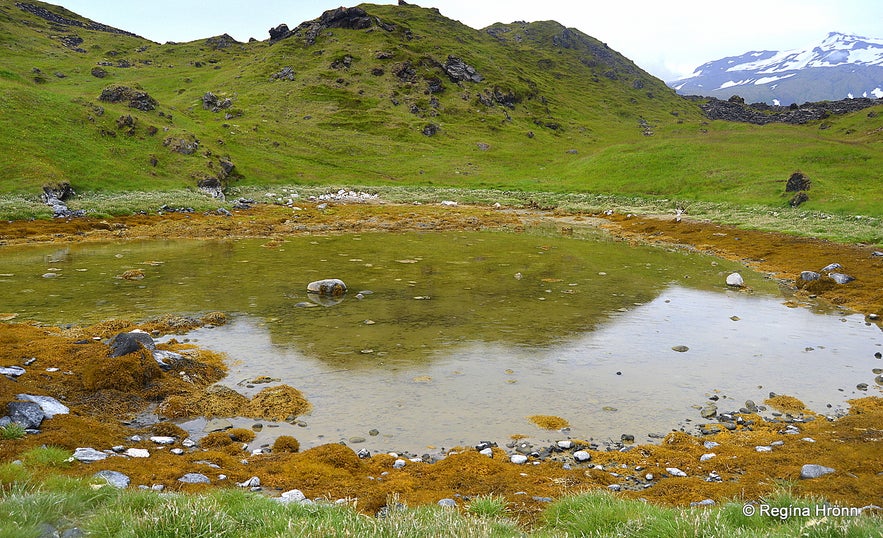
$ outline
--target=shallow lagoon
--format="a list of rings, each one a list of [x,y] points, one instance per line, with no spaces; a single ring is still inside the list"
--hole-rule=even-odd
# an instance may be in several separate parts
[[[797,397],[819,412],[843,406],[847,398],[879,393],[871,370],[879,365],[873,354],[883,346],[883,334],[860,317],[817,308],[788,308],[786,291],[772,280],[725,261],[699,254],[627,245],[588,230],[566,238],[553,229],[536,228],[523,233],[489,232],[424,233],[289,237],[283,240],[159,241],[0,248],[0,311],[48,323],[90,323],[112,318],[140,319],[165,315],[225,311],[233,319],[224,327],[199,329],[187,336],[202,346],[229,354],[230,376],[223,382],[249,396],[267,385],[246,386],[243,381],[266,375],[302,390],[314,406],[313,414],[301,418],[301,426],[266,424],[255,446],[284,433],[295,435],[304,446],[346,440],[355,448],[420,451],[488,440],[505,442],[512,433],[553,440],[568,436],[601,440],[631,433],[641,442],[649,435],[704,422],[695,408],[717,394],[720,411],[738,410],[748,398],[760,403],[771,391]],[[306,283],[323,278],[342,278],[351,289],[339,304],[319,307],[306,293]],[[525,418],[535,414],[558,415],[571,423],[568,433],[542,431]],[[723,282],[727,274],[740,268],[751,291],[729,290]],[[126,271],[141,271],[143,279],[120,279]],[[868,394],[855,389],[858,382],[872,385]],[[184,425],[200,431],[201,420]],[[671,350],[680,344],[689,348],[685,353]]]

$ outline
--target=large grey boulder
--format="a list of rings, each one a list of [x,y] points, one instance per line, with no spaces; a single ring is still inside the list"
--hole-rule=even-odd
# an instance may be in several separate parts
[[[143,348],[150,350],[151,352],[157,348],[152,337],[147,333],[140,331],[132,331],[118,334],[111,339],[109,343],[111,350],[110,358],[123,356],[138,351]]]
[[[48,396],[44,396],[24,394],[17,394],[18,399],[35,403],[43,410],[44,418],[51,418],[58,414],[68,414],[70,411],[68,407],[64,405],[56,399]]]
[[[27,429],[38,429],[46,415],[37,403],[31,402],[14,401],[7,404],[8,415],[13,422],[18,424]]]

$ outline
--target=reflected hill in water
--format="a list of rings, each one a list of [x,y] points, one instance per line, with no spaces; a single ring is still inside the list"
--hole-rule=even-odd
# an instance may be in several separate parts
[[[703,255],[616,242],[594,233],[582,238],[562,237],[556,230],[538,228],[524,232],[381,233],[258,240],[142,242],[6,248],[0,264],[0,284],[3,290],[2,311],[17,312],[20,318],[58,324],[86,324],[112,318],[142,319],[170,314],[193,315],[214,311],[248,316],[264,324],[275,345],[290,346],[309,356],[351,368],[381,362],[419,360],[464,342],[500,343],[517,346],[548,346],[574,338],[622,312],[651,301],[673,283],[686,288],[725,290],[725,275],[740,268],[735,264]],[[305,290],[309,282],[325,278],[341,278],[350,289],[339,303],[324,307],[312,301]],[[777,283],[743,270],[747,283],[755,293],[778,293]]]

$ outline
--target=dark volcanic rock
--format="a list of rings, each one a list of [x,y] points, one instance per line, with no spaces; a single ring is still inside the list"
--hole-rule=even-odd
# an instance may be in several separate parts
[[[786,185],[786,192],[808,191],[811,187],[811,181],[807,176],[800,172],[794,172],[789,178]]]
[[[110,356],[111,358],[123,356],[138,351],[143,348],[153,351],[156,347],[154,340],[149,334],[142,332],[128,332],[118,334],[112,338],[109,344],[111,352]]]
[[[114,103],[123,102],[128,102],[130,107],[143,111],[152,111],[158,106],[158,102],[146,92],[138,90],[125,86],[111,86],[103,89],[98,99],[101,101]]]
[[[45,418],[45,414],[39,404],[32,402],[13,401],[7,404],[8,415],[12,421],[20,425],[26,429],[37,429]]]
[[[45,8],[29,3],[20,2],[15,5],[24,11],[31,13],[46,20],[55,24],[84,28],[91,30],[100,31],[115,34],[136,37],[141,37],[135,34],[102,24],[87,20],[86,22],[65,17],[57,14]]]
[[[450,77],[453,82],[467,81],[474,82],[480,82],[484,79],[473,67],[467,64],[460,58],[449,55],[443,68],[446,74]]]
[[[208,38],[204,43],[216,50],[227,48],[233,45],[240,44],[236,39],[226,33],[219,36]]]
[[[858,98],[835,101],[826,101],[786,107],[769,105],[764,103],[745,104],[744,100],[731,98],[727,101],[714,98],[694,97],[688,99],[708,99],[706,103],[699,104],[706,116],[713,120],[717,119],[761,125],[777,122],[793,124],[802,124],[827,118],[834,114],[843,114],[860,110],[883,103],[883,99]]]
[[[274,42],[292,36],[302,37],[308,45],[314,44],[319,35],[325,30],[336,28],[357,30],[370,28],[376,26],[387,31],[394,31],[396,26],[384,22],[377,18],[369,15],[364,9],[357,7],[342,7],[326,11],[317,19],[310,21],[303,22],[294,29],[289,31],[287,26],[283,24],[270,30],[270,41]]]

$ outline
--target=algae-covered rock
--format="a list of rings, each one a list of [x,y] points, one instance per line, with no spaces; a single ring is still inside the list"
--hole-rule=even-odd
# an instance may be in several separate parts
[[[345,294],[347,290],[346,284],[341,279],[322,279],[324,280],[315,281],[308,284],[307,289],[308,293],[314,293],[323,296],[339,297]]]

